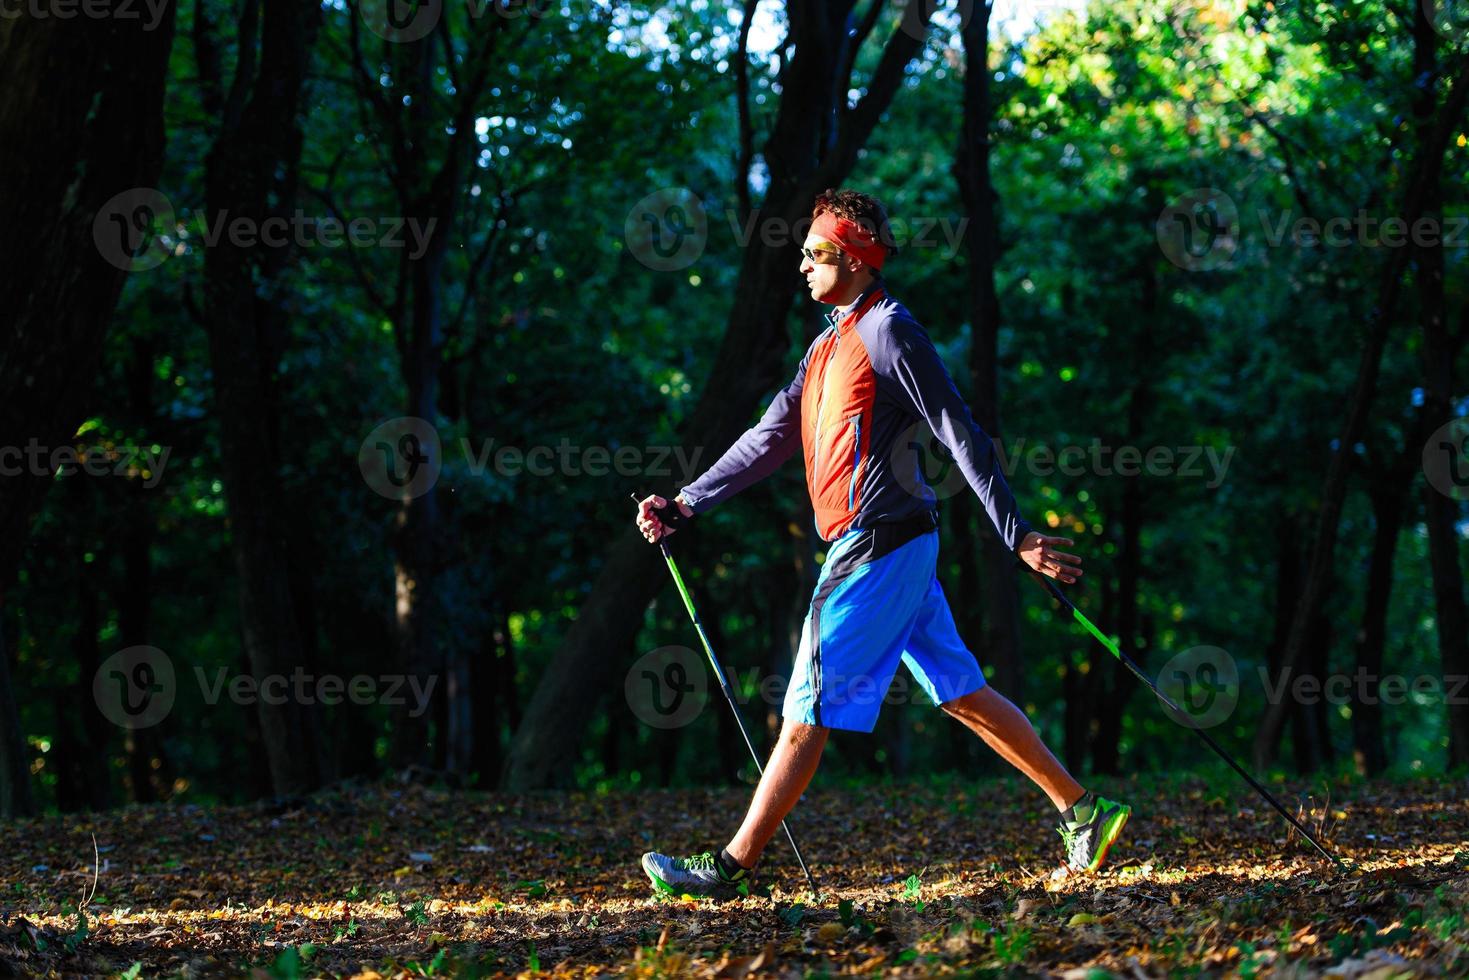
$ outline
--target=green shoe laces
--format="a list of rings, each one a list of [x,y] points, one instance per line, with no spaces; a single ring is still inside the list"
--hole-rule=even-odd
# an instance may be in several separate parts
[[[712,852],[705,852],[677,862],[684,870],[697,871],[713,871],[715,862]]]

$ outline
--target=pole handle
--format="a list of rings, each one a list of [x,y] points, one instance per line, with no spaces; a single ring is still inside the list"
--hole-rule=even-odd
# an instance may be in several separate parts
[[[651,511],[668,530],[676,530],[690,519],[684,516],[675,500],[670,499],[668,505],[662,508],[654,507]],[[638,491],[630,491],[631,498],[640,504],[647,495],[640,495]]]

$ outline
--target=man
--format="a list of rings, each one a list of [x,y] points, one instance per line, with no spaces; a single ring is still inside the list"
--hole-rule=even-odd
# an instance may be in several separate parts
[[[817,530],[830,545],[808,613],[783,708],[784,726],[740,829],[722,850],[679,859],[650,851],[641,863],[656,890],[701,895],[734,895],[814,775],[830,728],[870,732],[900,660],[927,694],[1039,786],[1060,812],[1065,861],[1056,876],[1093,872],[1100,866],[1131,810],[1084,790],[1046,748],[1023,713],[985,683],[979,664],[961,640],[935,573],[938,542],[935,496],[923,480],[916,456],[903,451],[914,425],[925,422],[950,452],[1006,545],[1031,568],[1070,585],[1082,574],[1079,557],[1056,549],[1074,542],[1037,533],[1021,518],[989,438],[974,421],[924,330],[888,293],[880,274],[892,240],[885,209],[868,194],[830,190],[817,199],[800,266],[814,300],[836,307],[787,386],[778,393],[759,423],[744,433],[715,464],[674,498],[684,518],[694,517],[770,474],[802,447]],[[650,543],[673,531],[656,516],[669,502],[655,495],[639,502],[638,526]]]

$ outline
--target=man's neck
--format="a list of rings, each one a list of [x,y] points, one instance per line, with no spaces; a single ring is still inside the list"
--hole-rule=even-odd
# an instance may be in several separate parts
[[[847,301],[834,304],[833,315],[842,316],[850,312],[860,300],[874,288],[879,283],[875,278],[871,278],[865,283],[858,287],[856,292],[852,294]]]

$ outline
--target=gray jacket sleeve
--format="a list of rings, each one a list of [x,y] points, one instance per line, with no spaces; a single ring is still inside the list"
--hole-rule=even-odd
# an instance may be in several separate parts
[[[1013,552],[1033,528],[1022,519],[1014,497],[1003,474],[993,442],[974,420],[966,403],[957,390],[943,362],[924,329],[911,319],[892,317],[877,330],[870,354],[878,378],[886,381],[891,392],[929,425],[938,440],[950,451],[971,488],[977,494],[1006,548]]]
[[[680,492],[696,514],[702,513],[731,496],[774,473],[802,444],[800,429],[800,408],[807,363],[811,354],[809,348],[792,381],[777,393],[761,419],[755,426],[745,431],[727,451],[712,466]]]

